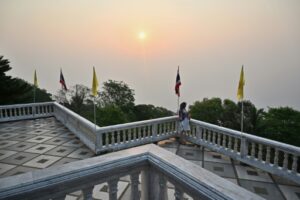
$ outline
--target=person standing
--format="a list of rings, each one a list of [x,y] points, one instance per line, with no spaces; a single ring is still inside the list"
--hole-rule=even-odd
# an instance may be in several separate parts
[[[190,131],[190,126],[189,121],[190,123],[190,118],[189,114],[186,109],[187,104],[185,103],[187,102],[182,102],[180,105],[179,113],[180,129],[181,132],[185,132]]]

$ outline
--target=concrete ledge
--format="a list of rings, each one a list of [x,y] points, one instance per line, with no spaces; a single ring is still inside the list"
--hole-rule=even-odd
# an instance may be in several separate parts
[[[129,174],[133,171],[152,168],[156,171],[165,175],[169,181],[173,182],[177,186],[184,188],[184,192],[195,197],[202,197],[206,199],[262,199],[262,198],[240,187],[235,185],[230,182],[215,175],[208,171],[153,144],[151,144],[112,153],[97,157],[87,159],[63,165],[10,177],[0,179],[0,199],[40,199],[42,193],[44,198],[48,198],[57,195],[63,195],[76,190],[82,188],[108,181],[111,177],[119,177],[123,175]]]

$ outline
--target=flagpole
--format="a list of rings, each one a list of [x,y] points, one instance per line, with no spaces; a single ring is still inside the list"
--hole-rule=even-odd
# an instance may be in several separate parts
[[[34,99],[33,97],[34,104],[36,101],[36,86],[34,84],[34,89],[33,94],[34,92]]]
[[[177,112],[179,115],[179,103],[180,97],[178,95],[177,102]]]
[[[96,97],[94,95],[94,119],[95,129],[95,133],[96,131],[96,110],[95,101]]]
[[[242,105],[241,106],[242,110],[241,108],[241,133],[243,133],[243,127],[244,113],[244,108],[243,99],[241,102]]]

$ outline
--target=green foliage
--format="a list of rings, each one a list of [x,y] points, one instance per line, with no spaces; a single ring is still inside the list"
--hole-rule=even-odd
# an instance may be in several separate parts
[[[97,111],[98,122],[97,124],[101,126],[106,126],[111,125],[120,124],[124,123],[129,122],[128,119],[127,115],[120,109],[120,107],[113,105],[108,105],[102,108],[98,108]]]
[[[221,125],[222,112],[223,112],[222,104],[222,100],[219,98],[214,98],[210,99],[204,98],[202,102],[198,101],[197,101],[192,105],[190,105],[189,110],[190,108],[190,113],[191,117],[196,119],[204,121],[210,123]]]
[[[127,111],[131,110],[134,106],[134,100],[135,102],[134,94],[134,90],[133,90],[125,83],[121,81],[121,82],[116,81],[112,80],[107,80],[109,81],[105,82],[101,93],[100,94],[100,103],[102,106],[113,105],[120,107],[122,110]]]
[[[288,107],[281,107],[279,108],[269,108],[269,110],[264,116],[263,125],[264,129],[262,131],[262,136],[272,139],[280,141],[286,143],[298,146],[300,146],[300,112]]]
[[[23,103],[32,103],[33,101],[33,92],[34,86],[23,80],[18,78],[12,78],[11,76],[7,76],[5,73],[12,69],[9,65],[9,61],[7,59],[3,59],[3,56],[0,56],[0,105],[14,104]],[[36,88],[36,102],[40,102],[51,101],[51,94],[47,93],[47,91],[42,89]]]
[[[67,91],[69,92],[67,92],[70,97],[70,101],[66,101],[66,103],[69,102],[69,108],[79,114],[84,115],[85,112],[87,112],[86,110],[86,106],[89,106],[87,105],[92,104],[92,101],[90,93],[90,89],[87,87],[86,86],[77,84]]]
[[[142,105],[136,105],[134,108],[134,113],[137,121],[144,120],[152,119],[157,118],[163,117],[170,116],[174,115],[174,113],[162,107],[156,107],[152,105],[140,104]]]

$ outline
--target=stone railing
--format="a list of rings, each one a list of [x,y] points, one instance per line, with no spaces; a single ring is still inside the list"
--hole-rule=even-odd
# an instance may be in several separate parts
[[[177,116],[168,117],[130,123],[104,127],[99,127],[65,107],[55,102],[49,102],[47,103],[25,104],[4,106],[0,106],[0,122],[28,119],[53,116],[60,121],[76,135],[85,144],[93,151],[97,154],[129,148],[170,138],[170,137],[179,136],[178,129],[178,120]],[[184,139],[192,143],[199,145],[228,156],[234,159],[269,172],[286,178],[300,184],[299,164],[300,148],[271,140],[236,131],[226,128],[191,119],[191,132],[183,135]]]
[[[22,104],[10,105],[0,106],[0,122],[14,121],[18,120],[33,119],[37,118],[53,116],[53,108],[54,104],[51,102],[45,102],[47,103],[42,103]]]
[[[54,115],[57,120],[58,120],[62,123],[71,131],[88,147],[93,151],[95,152],[96,146],[96,133],[98,130],[100,128],[93,123],[81,116],[63,106],[58,103],[55,102],[53,103],[54,107]]]
[[[97,146],[96,152],[98,153],[108,151],[112,151],[117,150],[124,149],[136,146],[159,141],[173,137],[177,135],[177,123],[178,119],[176,115],[171,117],[167,117],[130,123],[104,127],[97,129],[97,137],[96,148]]]
[[[96,157],[36,171],[0,179],[0,199],[13,199],[17,200],[22,199],[65,199],[66,194],[81,190],[85,199],[92,199],[94,186],[103,183],[108,184],[108,195],[110,200],[118,200],[118,183],[121,177],[130,176],[130,185],[128,189],[130,193],[130,199],[135,200],[141,199],[146,200],[161,200],[168,199],[167,186],[167,182],[170,182],[174,187],[175,192],[173,197],[177,200],[182,200],[185,194],[195,199],[241,200],[239,199],[248,200],[253,199],[260,200],[262,198],[202,168],[155,145],[150,144]]]
[[[282,176],[300,184],[299,166],[298,166],[300,154],[300,148],[290,145],[259,137],[230,129],[195,120],[191,120],[191,132],[183,135],[184,139],[188,141],[202,146],[225,155],[229,156],[234,159],[277,175]]]

